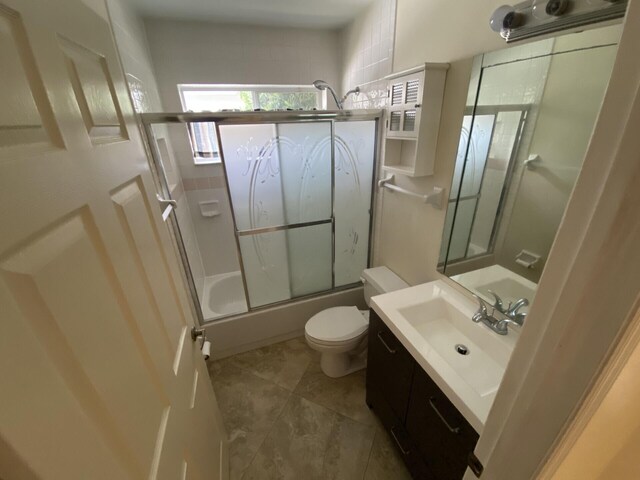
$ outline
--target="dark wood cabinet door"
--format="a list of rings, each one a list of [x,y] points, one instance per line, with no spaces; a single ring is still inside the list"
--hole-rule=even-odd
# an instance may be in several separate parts
[[[368,347],[367,384],[367,391],[376,388],[402,425],[405,421],[411,387],[413,373],[415,362],[408,352],[375,312],[371,309],[370,317]],[[368,393],[366,402],[375,410],[374,400]]]
[[[396,447],[397,451],[407,467],[414,480],[437,480],[437,478],[429,472],[422,458],[420,451],[413,442],[405,428],[404,422],[397,418],[378,388],[367,389],[367,401],[370,401],[374,407],[374,411],[380,420],[390,440]]]
[[[418,449],[421,457],[435,478],[442,480],[461,480],[467,467],[467,457],[474,449],[479,436],[471,426],[422,368],[416,367],[413,378],[411,397],[405,424],[407,432]]]

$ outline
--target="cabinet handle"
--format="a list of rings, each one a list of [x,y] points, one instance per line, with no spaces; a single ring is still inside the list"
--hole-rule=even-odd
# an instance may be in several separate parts
[[[389,347],[389,346],[383,338],[382,335],[382,331],[378,331],[377,336],[380,341],[391,355],[396,353],[396,350]]]
[[[444,417],[439,411],[434,403],[435,397],[433,397],[433,396],[429,398],[429,403],[431,407],[448,429],[451,432],[455,434],[459,434],[460,432],[460,427],[452,427],[447,421]]]
[[[402,454],[406,456],[407,455],[409,455],[411,451],[404,448],[396,435],[395,431],[394,430],[395,427],[391,427],[390,431],[393,438],[400,449]]]

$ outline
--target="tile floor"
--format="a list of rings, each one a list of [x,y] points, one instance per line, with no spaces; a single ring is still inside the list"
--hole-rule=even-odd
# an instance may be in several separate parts
[[[220,360],[208,362],[209,371],[230,440],[230,480],[271,479],[402,480],[411,478],[389,438],[374,415],[365,404],[365,370],[337,379],[331,379],[323,374],[319,365],[319,354],[309,348],[303,337],[290,340]]]

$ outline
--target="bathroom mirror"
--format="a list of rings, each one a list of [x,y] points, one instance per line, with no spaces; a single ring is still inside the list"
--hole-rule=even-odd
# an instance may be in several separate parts
[[[523,298],[531,302],[569,198],[580,170],[604,96],[615,58],[622,26],[616,25],[561,36],[485,54],[475,58],[449,199],[441,247],[439,270],[495,307],[503,309]]]

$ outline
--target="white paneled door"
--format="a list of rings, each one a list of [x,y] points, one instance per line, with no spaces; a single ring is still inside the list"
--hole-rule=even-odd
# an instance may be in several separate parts
[[[93,480],[148,479],[213,479],[226,478],[224,430],[204,361],[189,333],[193,319],[169,235],[154,198],[155,189],[107,21],[79,0],[0,0],[0,477],[6,480],[35,479]]]

